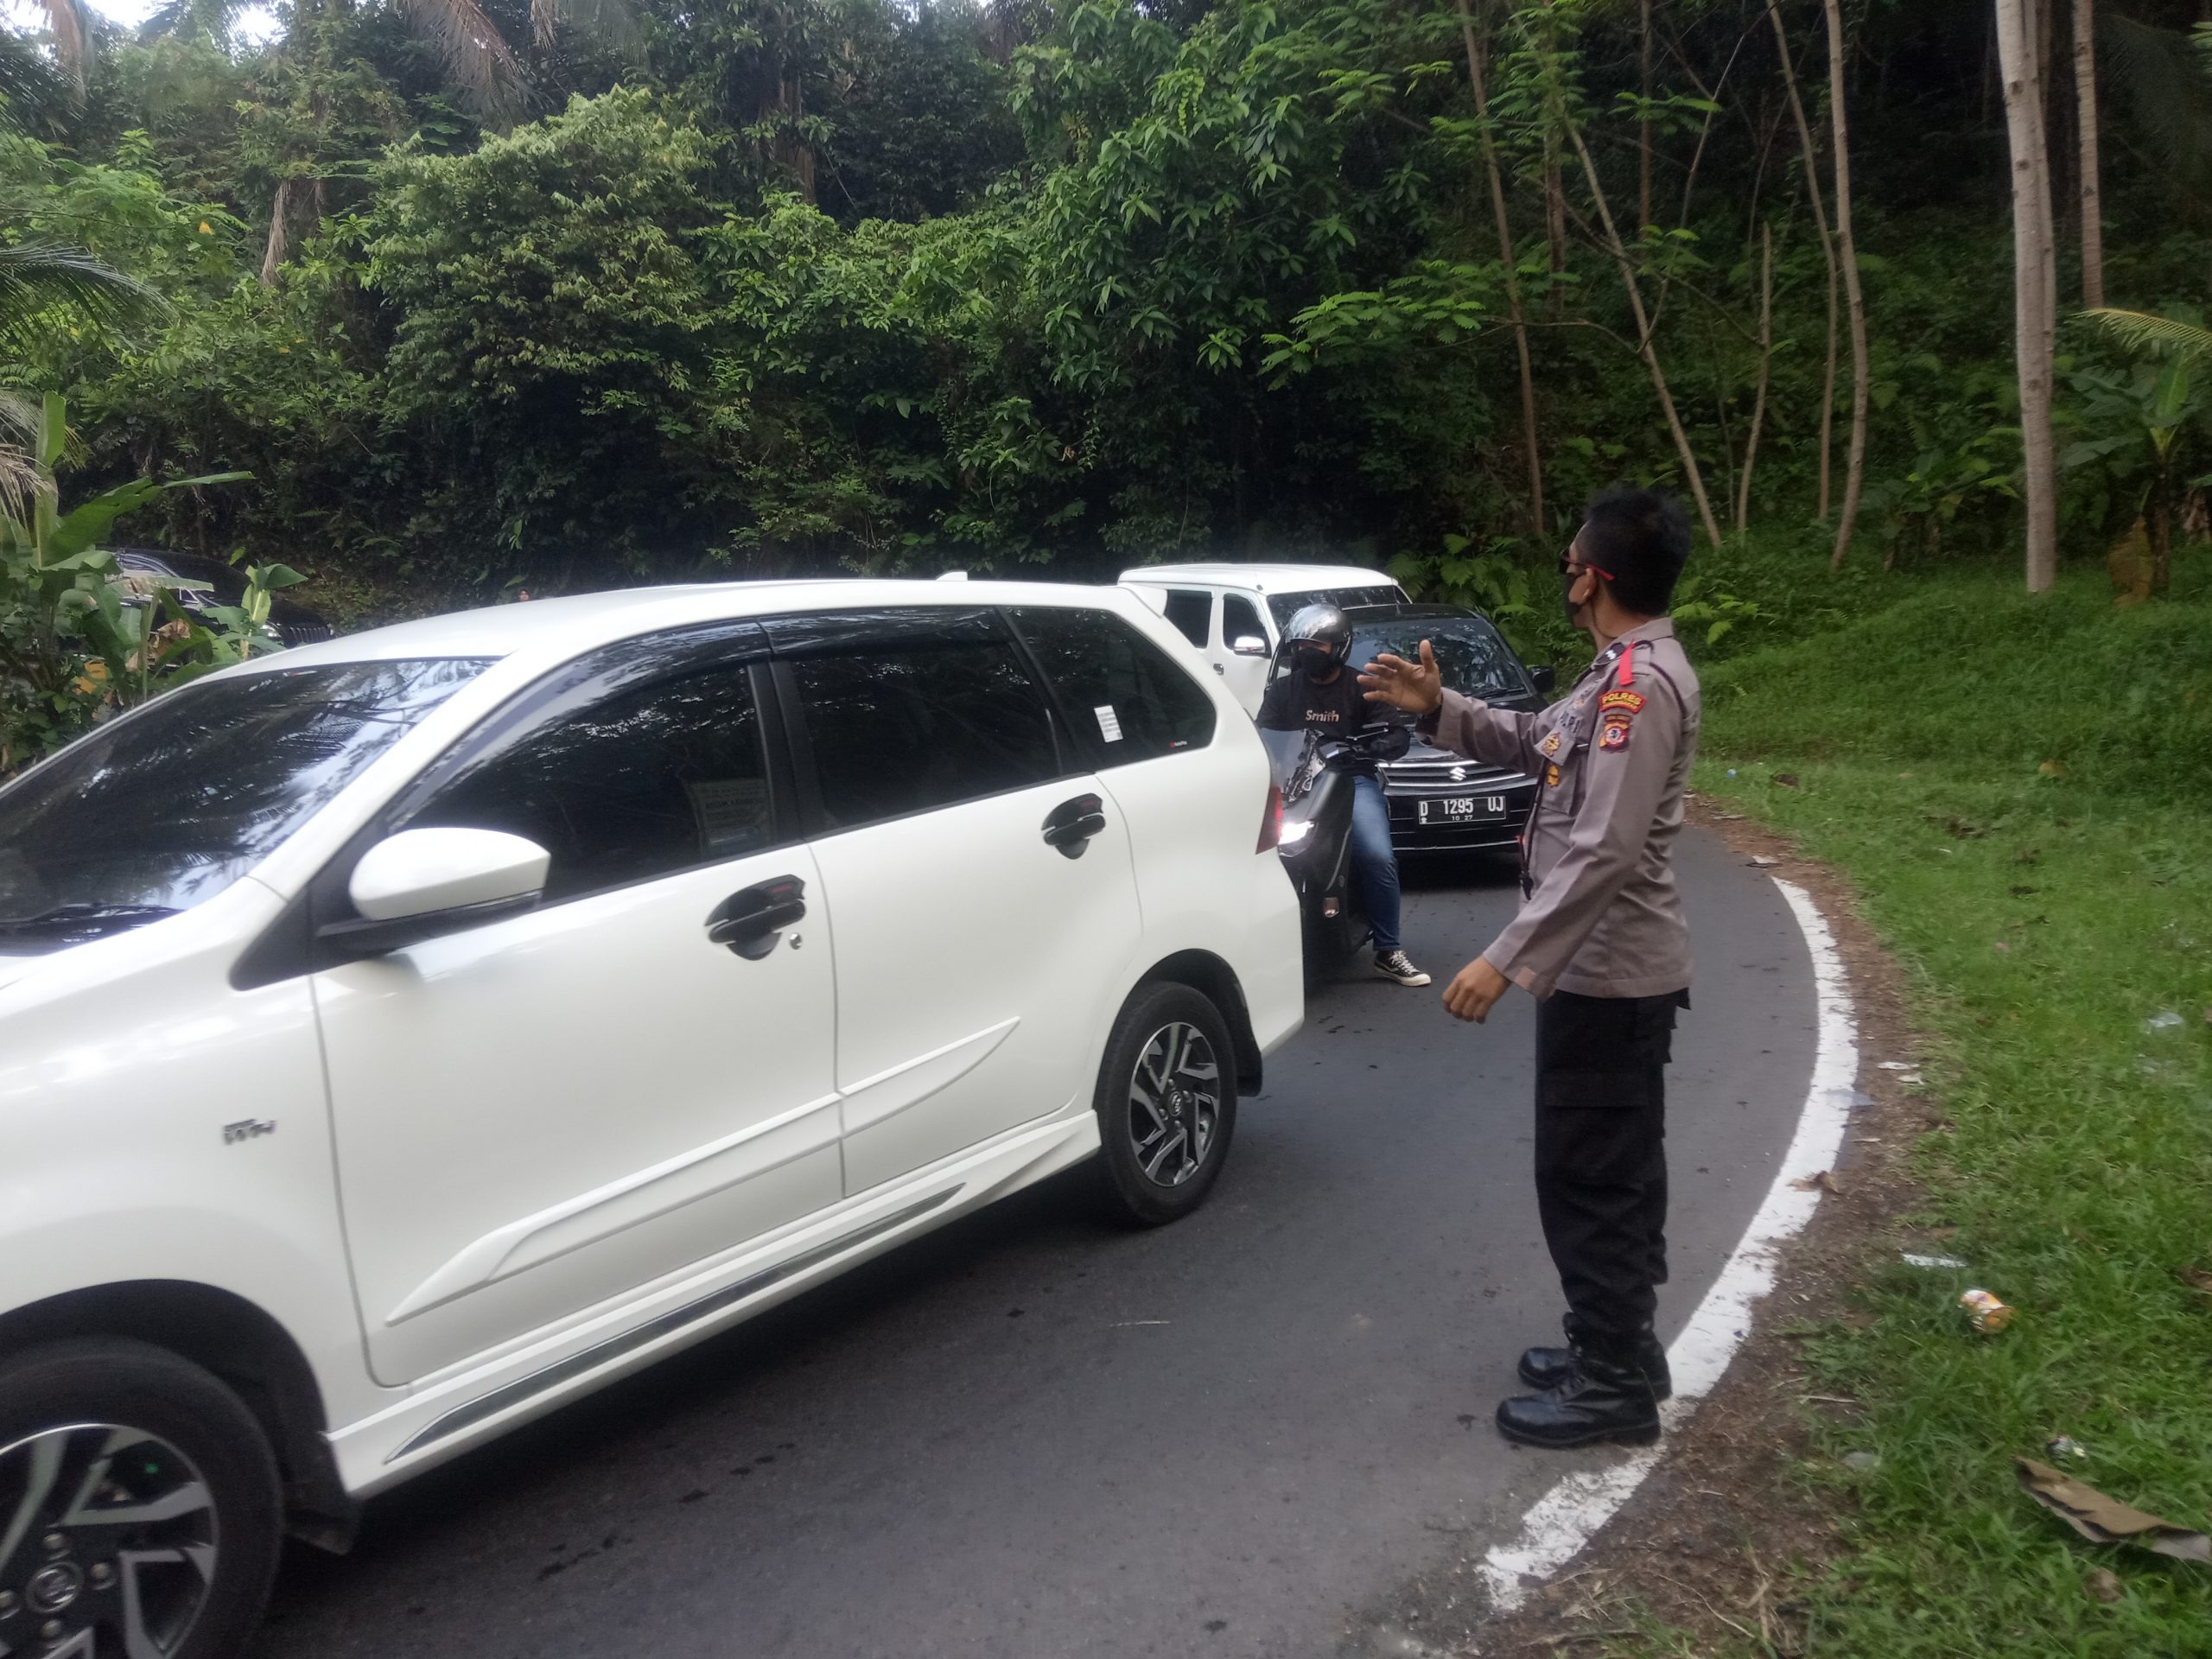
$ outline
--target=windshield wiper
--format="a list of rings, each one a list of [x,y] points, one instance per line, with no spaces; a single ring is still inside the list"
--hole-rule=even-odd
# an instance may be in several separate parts
[[[62,905],[30,917],[0,918],[0,938],[91,938],[140,925],[179,913],[175,908],[158,906],[77,903]]]

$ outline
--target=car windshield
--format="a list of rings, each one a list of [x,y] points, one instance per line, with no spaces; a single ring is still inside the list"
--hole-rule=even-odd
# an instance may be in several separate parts
[[[1420,642],[1429,640],[1446,688],[1485,701],[1510,701],[1525,697],[1530,688],[1517,658],[1491,624],[1479,617],[1432,617],[1408,616],[1374,620],[1355,617],[1351,663],[1361,665],[1386,652],[1417,661]]]
[[[489,664],[475,658],[359,662],[272,671],[186,686],[86,737],[0,791],[0,952],[49,950],[188,909],[231,886],[438,705]]]
[[[1344,609],[1396,602],[1403,599],[1403,593],[1395,584],[1384,580],[1370,585],[1269,594],[1266,600],[1279,630],[1287,626],[1298,611],[1310,605],[1325,604]]]

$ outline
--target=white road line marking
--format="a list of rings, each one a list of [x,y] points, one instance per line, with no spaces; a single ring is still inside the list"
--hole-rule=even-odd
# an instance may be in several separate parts
[[[1779,1245],[1804,1229],[1820,1199],[1820,1190],[1799,1191],[1791,1183],[1832,1167],[1847,1123],[1859,1061],[1855,1020],[1844,968],[1826,922],[1803,888],[1777,880],[1804,937],[1814,969],[1820,1030],[1813,1074],[1796,1135],[1761,1206],[1688,1323],[1669,1349],[1675,1394],[1662,1411],[1668,1431],[1678,1429],[1719,1380],[1749,1331],[1755,1304],[1773,1289]],[[1491,1548],[1478,1571],[1498,1611],[1511,1611],[1530,1593],[1527,1581],[1545,1580],[1567,1563],[1624,1504],[1664,1455],[1664,1441],[1606,1469],[1579,1472],[1562,1478],[1526,1513],[1518,1538]]]

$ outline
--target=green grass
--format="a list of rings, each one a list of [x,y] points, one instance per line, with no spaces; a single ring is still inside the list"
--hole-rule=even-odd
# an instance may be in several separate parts
[[[1822,1454],[1805,1471],[1809,1499],[1845,1513],[1849,1551],[1813,1592],[1813,1653],[1891,1659],[1976,1655],[2212,1656],[2212,1571],[2082,1542],[2018,1491],[2010,1459],[2066,1433],[2091,1449],[2075,1474],[2111,1495],[2182,1523],[2212,1530],[2212,1300],[2186,1287],[2177,1270],[2212,1264],[2212,556],[2193,549],[2169,601],[2115,613],[2101,575],[2069,577],[2056,594],[2032,601],[1988,572],[1922,580],[1900,602],[1821,635],[1719,664],[1710,671],[1700,789],[1770,823],[1853,878],[1872,922],[1904,965],[1932,1099],[1946,1122],[1914,1154],[1929,1221],[1958,1229],[1943,1249],[1973,1264],[1959,1273],[1880,1265],[1860,1293],[1872,1324],[1831,1332],[1810,1350],[1822,1389],[1862,1402],[1856,1421],[1821,1429]],[[1969,1283],[1986,1286],[2018,1310],[2013,1328],[1993,1338],[1970,1333],[1954,1299]],[[2083,1593],[2083,1575],[2101,1565],[2126,1582],[2124,1599],[2107,1606]],[[1879,1455],[1864,1474],[1840,1463],[1855,1449]],[[2150,1032],[2145,1022],[2171,1010],[2180,1028]]]

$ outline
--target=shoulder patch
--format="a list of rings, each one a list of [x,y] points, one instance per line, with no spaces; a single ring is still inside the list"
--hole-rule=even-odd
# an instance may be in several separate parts
[[[1631,715],[1640,711],[1645,705],[1647,700],[1643,694],[1630,690],[1616,688],[1605,692],[1600,700],[1600,712],[1621,710]]]
[[[1630,717],[1624,714],[1608,715],[1603,723],[1598,747],[1604,751],[1624,751],[1629,747],[1631,728]]]

